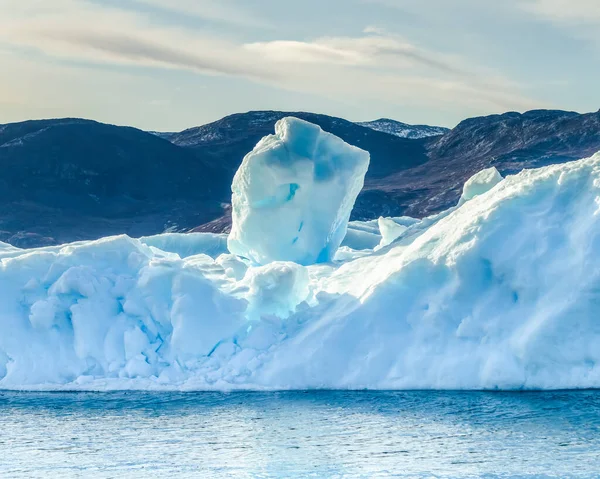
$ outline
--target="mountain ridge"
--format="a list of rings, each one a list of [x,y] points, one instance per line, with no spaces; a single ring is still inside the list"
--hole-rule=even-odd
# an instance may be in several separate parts
[[[273,133],[274,122],[285,116],[295,116],[317,124],[348,142],[371,152],[371,167],[353,213],[354,219],[407,215],[422,217],[445,209],[457,201],[465,180],[479,170],[495,165],[504,175],[521,169],[582,158],[600,150],[600,112],[583,114],[558,110],[533,110],[525,113],[511,112],[467,119],[442,135],[411,139],[382,132],[339,118],[307,112],[256,111],[231,115],[211,123],[173,133],[146,132],[132,127],[109,125],[91,120],[72,118],[36,120],[0,125],[0,164],[4,171],[0,183],[0,240],[24,247],[52,244],[122,233],[137,236],[159,233],[166,229],[180,231],[196,230],[227,231],[231,179],[242,159],[264,135]]]

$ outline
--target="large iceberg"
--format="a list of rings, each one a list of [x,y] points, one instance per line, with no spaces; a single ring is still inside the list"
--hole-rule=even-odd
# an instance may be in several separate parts
[[[259,265],[277,261],[290,261],[305,265],[330,261],[345,237],[349,218],[356,199],[362,188],[369,163],[369,153],[349,144],[329,133],[323,132],[319,126],[294,118],[285,118],[277,122],[274,135],[266,136],[244,159],[234,178],[232,186],[232,229],[228,241],[229,250],[233,253],[246,258]]]
[[[221,250],[225,237],[173,235],[138,240],[122,236],[26,251],[0,244],[0,388],[105,390],[118,388],[200,390],[340,388],[404,389],[408,388],[501,389],[600,388],[600,154],[588,159],[522,172],[497,182],[493,173],[472,183],[482,185],[468,201],[439,215],[421,220],[397,219],[382,222],[389,231],[392,222],[404,226],[383,241],[376,222],[351,222],[348,239],[331,262],[311,265],[277,261],[261,266]],[[276,234],[280,224],[273,223],[270,230]]]

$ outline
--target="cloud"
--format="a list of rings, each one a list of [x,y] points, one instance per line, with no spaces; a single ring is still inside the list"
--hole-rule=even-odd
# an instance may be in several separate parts
[[[538,19],[551,24],[559,28],[566,33],[572,38],[583,42],[592,47],[591,52],[597,53],[600,46],[600,0],[518,0],[518,5],[520,11],[524,11],[534,16]]]
[[[293,41],[277,41],[246,44],[245,49],[274,64],[282,74],[282,82],[306,88],[313,88],[329,95],[345,95],[365,98],[369,101],[385,100],[399,104],[417,100],[430,105],[453,104],[460,98],[463,106],[474,105],[483,110],[526,109],[536,106],[535,102],[518,94],[518,86],[498,75],[481,68],[476,68],[454,55],[446,55],[418,47],[396,35],[378,34],[358,37],[326,37],[307,42]]]
[[[318,39],[311,42],[287,41],[277,41],[247,44],[245,48],[271,60],[284,63],[333,63],[341,65],[364,66],[379,66],[391,69],[401,69],[408,70],[415,67],[425,67],[447,73],[458,74],[466,74],[457,67],[453,58],[444,56],[413,45],[399,37],[385,33],[379,29],[376,35],[368,35],[360,37],[327,37]],[[375,33],[373,29],[369,28],[367,33]]]
[[[368,34],[374,34],[383,35],[387,34],[387,32],[384,28],[372,25],[369,25],[363,29],[363,33]]]
[[[0,17],[0,40],[8,44],[34,48],[48,55],[63,59],[90,63],[173,68],[189,70],[210,74],[241,76],[257,79],[275,76],[273,72],[268,72],[244,52],[242,47],[213,36],[170,27],[154,25],[143,15],[111,8],[106,8],[80,0],[55,0],[50,8],[31,11],[28,6],[11,0],[0,0],[12,7],[12,15]]]
[[[600,2],[597,0],[521,0],[520,6],[525,10],[547,19],[557,22],[575,24],[596,24],[600,23]]]
[[[408,77],[430,78],[432,83],[437,83],[442,90],[447,90],[449,84],[468,83],[484,83],[486,88],[491,92],[496,88],[516,88],[514,84],[482,68],[475,68],[457,55],[443,54],[419,47],[397,35],[390,34],[378,29],[375,34],[367,34],[359,37],[324,37],[309,42],[291,41],[275,41],[246,44],[245,48],[265,59],[286,67],[299,63],[320,65],[352,67],[354,72],[359,69],[371,71],[373,75],[392,74]],[[369,33],[376,31],[368,29]]]
[[[164,0],[132,0],[137,4],[150,6],[165,11],[169,11],[189,15],[207,20],[230,25],[258,28],[272,28],[272,25],[261,15],[257,15],[247,10],[243,3],[226,0],[172,0],[168,2]]]
[[[192,43],[199,48],[190,48],[190,44],[186,44],[180,41],[162,42],[140,36],[110,32],[104,32],[84,30],[57,31],[42,32],[41,37],[72,47],[81,52],[78,56],[80,60],[114,62],[125,64],[148,66],[160,66],[198,71],[203,73],[242,76],[259,79],[273,78],[272,74],[267,72],[250,59],[242,58],[233,46],[217,47],[209,41]]]
[[[364,60],[356,50],[340,48],[324,43],[314,42],[286,41],[278,40],[280,41],[260,42],[247,44],[243,47],[248,51],[260,55],[268,60],[280,63],[317,63],[345,65],[357,65],[363,63]]]
[[[187,70],[205,74],[235,77],[286,90],[316,95],[344,102],[382,102],[393,105],[457,106],[464,110],[481,112],[528,108],[537,104],[520,93],[519,86],[498,74],[472,64],[458,55],[444,54],[421,47],[400,36],[372,28],[357,36],[322,37],[310,40],[279,40],[243,43],[232,39],[237,36],[225,29],[217,36],[199,30],[159,24],[141,11],[123,10],[81,0],[55,0],[51,3],[0,0],[3,14],[0,18],[0,43],[37,50],[52,58],[101,65],[105,64]],[[192,3],[179,0],[177,4],[181,8]]]

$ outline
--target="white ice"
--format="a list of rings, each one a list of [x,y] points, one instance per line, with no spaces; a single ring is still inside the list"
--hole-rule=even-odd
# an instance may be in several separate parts
[[[377,246],[382,247],[389,245],[402,235],[408,228],[408,226],[396,223],[392,218],[388,218],[380,217],[378,220],[378,224],[381,237],[380,244]]]
[[[487,192],[503,180],[503,178],[495,167],[491,167],[483,170],[471,177],[465,184],[463,189],[463,193],[458,204],[461,205],[477,196]]]
[[[345,236],[348,222],[355,201],[362,188],[369,163],[369,153],[350,145],[331,134],[322,131],[319,126],[294,118],[285,118],[276,123],[275,134],[264,138],[244,159],[232,183],[232,229],[228,241],[229,251],[250,260],[255,264],[262,265],[275,261],[290,261],[304,265],[326,262],[332,259]]]
[[[600,388],[600,154],[588,159],[527,171],[506,178],[442,214],[421,220],[393,219],[407,228],[390,244],[374,252],[382,237],[376,222],[350,223],[352,237],[331,262],[305,266],[292,262],[273,261],[262,267],[230,253],[218,253],[225,236],[171,235],[136,240],[125,236],[26,251],[0,244],[0,389],[148,389],[193,390],[348,388],[400,389],[415,388],[471,389]],[[270,226],[277,233],[279,223]]]

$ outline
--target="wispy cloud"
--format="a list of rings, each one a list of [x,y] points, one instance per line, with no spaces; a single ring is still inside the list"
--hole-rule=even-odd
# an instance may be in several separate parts
[[[521,6],[523,9],[556,22],[575,24],[596,24],[600,23],[600,2],[597,0],[521,0]]]
[[[164,0],[132,0],[137,4],[150,6],[165,11],[170,11],[196,17],[203,19],[231,25],[258,28],[272,28],[272,25],[266,20],[264,15],[258,15],[247,9],[247,2],[234,1],[230,0],[172,0],[168,2]]]
[[[365,35],[358,37],[326,37],[307,42],[291,41],[277,41],[246,44],[245,49],[281,66],[283,70],[288,70],[298,64],[314,64],[315,71],[322,71],[325,77],[324,64],[331,69],[338,68],[351,69],[353,78],[360,76],[365,89],[372,88],[376,91],[384,91],[389,99],[417,93],[433,98],[437,101],[453,100],[464,95],[466,102],[485,103],[487,107],[528,108],[535,103],[518,95],[518,85],[488,70],[471,65],[459,56],[439,53],[415,45],[399,36],[388,33],[382,29],[367,28]],[[305,66],[301,75],[305,76],[312,70]],[[341,74],[338,89],[345,83]]]
[[[322,63],[335,64],[359,67],[375,67],[393,71],[404,72],[428,69],[440,74],[449,74],[453,76],[471,77],[476,76],[465,67],[457,56],[443,54],[419,47],[396,35],[390,34],[381,29],[377,30],[375,34],[373,28],[366,28],[366,35],[358,37],[325,37],[308,42],[290,41],[277,41],[248,44],[244,47],[250,51],[260,53],[262,57],[281,63]]]
[[[0,17],[0,41],[10,44],[36,48],[50,56],[92,63],[113,63],[125,65],[176,68],[198,71],[202,73],[245,76],[258,79],[266,76],[267,72],[258,63],[247,57],[241,47],[216,37],[177,28],[153,25],[146,17],[132,12],[103,7],[80,0],[54,0],[52,8],[32,12],[14,0],[0,0],[12,4],[12,16]]]
[[[273,74],[254,62],[249,58],[244,58],[240,49],[236,49],[233,45],[218,45],[210,39],[192,42],[185,40],[158,41],[144,36],[109,32],[82,30],[72,30],[70,31],[53,31],[41,32],[40,37],[55,43],[56,52],[60,53],[61,44],[66,47],[62,54],[74,54],[81,60],[111,62],[134,65],[186,69],[208,74],[217,74],[248,77],[259,80],[274,79]]]
[[[520,11],[525,11],[540,20],[553,25],[560,29],[570,37],[578,40],[586,44],[591,47],[590,53],[596,52],[596,55],[600,48],[600,0],[516,0]]]
[[[380,30],[375,34],[369,34],[359,37],[325,37],[308,42],[290,41],[277,41],[247,44],[246,48],[251,51],[259,52],[266,57],[279,62],[332,63],[347,65],[362,66],[377,65],[394,69],[410,69],[414,67],[423,66],[449,73],[460,73],[451,58],[446,58],[442,55],[420,48],[397,36],[388,34]],[[373,29],[367,29],[367,33],[372,33]]]
[[[249,52],[260,55],[264,58],[271,61],[290,64],[303,63],[349,65],[357,65],[363,63],[364,59],[360,53],[356,50],[340,48],[325,42],[310,42],[279,40],[274,41],[250,43],[243,46]]]
[[[342,101],[368,102],[377,101],[400,105],[459,105],[465,109],[484,112],[511,109],[526,109],[537,104],[520,92],[519,86],[498,74],[471,63],[459,55],[442,53],[418,46],[406,38],[372,27],[355,36],[322,37],[309,40],[279,40],[243,43],[233,39],[238,36],[225,29],[218,37],[205,31],[160,24],[140,11],[105,6],[83,0],[54,0],[50,3],[0,0],[0,43],[34,48],[52,57],[96,64],[111,64],[187,70],[203,74],[232,76],[287,90],[313,94]],[[167,7],[218,19],[226,16],[233,3],[199,2],[178,0]],[[252,16],[242,15],[233,23],[247,21]],[[158,0],[135,0],[155,4]]]

